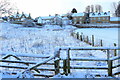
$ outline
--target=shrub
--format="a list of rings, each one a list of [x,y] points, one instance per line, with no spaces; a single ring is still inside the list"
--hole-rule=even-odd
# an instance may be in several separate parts
[[[25,20],[22,24],[23,26],[28,27],[35,27],[37,25],[31,20]]]

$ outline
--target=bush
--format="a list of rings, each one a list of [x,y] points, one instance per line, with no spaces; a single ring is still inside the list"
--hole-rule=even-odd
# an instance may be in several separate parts
[[[10,23],[17,24],[22,24],[22,22],[20,21],[13,21]]]
[[[31,20],[25,20],[22,24],[23,26],[28,27],[35,27],[37,25]]]

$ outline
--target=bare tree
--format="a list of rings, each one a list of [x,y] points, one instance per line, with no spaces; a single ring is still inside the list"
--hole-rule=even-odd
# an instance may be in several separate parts
[[[95,5],[95,12],[100,12],[98,13],[103,12],[102,7],[101,5]]]
[[[94,5],[96,6],[92,5],[90,6],[88,5],[85,10],[85,12],[89,13],[90,12],[102,12],[103,10],[102,11],[102,6],[100,5]]]
[[[116,16],[119,17],[120,17],[120,3],[119,3],[115,12]]]
[[[86,8],[85,12],[89,13],[90,12],[90,8],[89,4]]]
[[[94,10],[94,5],[91,5],[91,11],[93,14]]]
[[[120,17],[120,0],[117,4],[117,2],[113,2],[112,5],[113,11],[113,15],[117,17]]]
[[[112,6],[115,12],[116,8],[117,10],[117,5],[114,1],[112,4]]]
[[[102,6],[100,5],[98,5],[98,12],[102,12]]]
[[[11,15],[13,13],[14,9],[10,2],[7,0],[0,0],[0,16],[4,15],[2,14]]]
[[[95,12],[98,12],[98,5],[95,5]]]

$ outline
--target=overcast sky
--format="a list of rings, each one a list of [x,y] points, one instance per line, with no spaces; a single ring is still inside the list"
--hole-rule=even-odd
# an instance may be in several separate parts
[[[11,0],[11,2],[15,4],[18,8],[19,10],[24,12],[27,13],[31,13],[32,17],[44,16],[48,16],[49,14],[53,15],[57,13],[58,14],[64,14],[71,11],[73,8],[76,8],[78,12],[83,12],[85,11],[85,7],[88,5],[94,4],[98,4],[102,5],[104,11],[111,11],[111,12],[113,11],[112,2],[117,2],[120,0]]]

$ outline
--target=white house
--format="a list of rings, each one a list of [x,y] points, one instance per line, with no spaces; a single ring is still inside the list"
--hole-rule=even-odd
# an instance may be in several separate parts
[[[62,17],[56,14],[54,18],[54,23],[55,25],[59,25],[62,24]]]
[[[45,24],[52,24],[54,20],[54,17],[56,16],[44,16],[46,17],[41,17],[42,23]]]
[[[38,17],[37,20],[38,25],[39,24],[43,24],[43,21],[41,17]]]
[[[63,17],[62,19],[62,23],[63,25],[67,25],[70,24],[70,20],[66,17]]]

